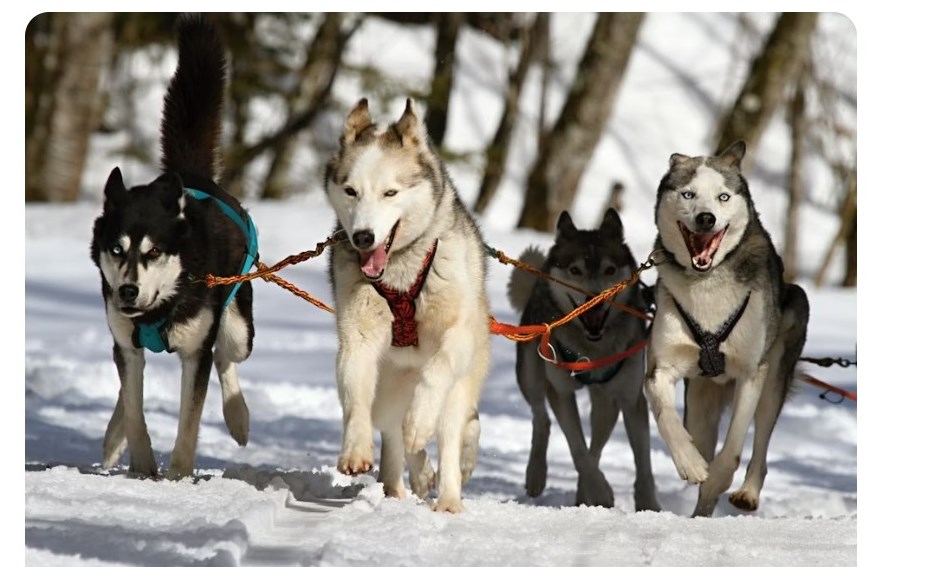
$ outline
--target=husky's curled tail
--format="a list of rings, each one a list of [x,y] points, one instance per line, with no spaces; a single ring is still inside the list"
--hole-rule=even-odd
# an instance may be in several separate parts
[[[215,26],[199,15],[190,15],[181,19],[177,25],[178,48],[178,64],[165,96],[161,125],[162,171],[197,176],[216,180],[220,170],[218,152],[226,77],[226,62],[223,45]]]
[[[534,285],[539,278],[528,271],[516,268],[513,272],[507,286],[507,296],[512,307],[519,313],[524,312],[530,300]],[[521,253],[518,260],[523,263],[540,270],[545,262],[545,253],[540,247],[530,246]]]

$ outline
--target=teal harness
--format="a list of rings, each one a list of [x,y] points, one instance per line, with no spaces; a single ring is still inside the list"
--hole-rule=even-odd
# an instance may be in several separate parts
[[[257,230],[250,216],[243,209],[244,219],[233,208],[220,199],[203,191],[190,188],[185,188],[186,195],[201,201],[211,199],[219,206],[221,211],[234,221],[237,226],[241,229],[247,240],[247,249],[241,270],[239,275],[247,274],[258,261],[258,240]],[[174,350],[169,347],[167,336],[167,318],[151,323],[137,323],[133,341],[137,348],[145,348],[156,353],[166,351],[170,353]],[[223,305],[223,311],[232,300],[243,282],[237,282],[233,286]]]

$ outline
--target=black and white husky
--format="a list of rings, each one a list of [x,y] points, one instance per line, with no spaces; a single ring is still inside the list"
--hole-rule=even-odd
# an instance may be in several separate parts
[[[250,356],[253,341],[252,290],[249,283],[209,288],[203,282],[204,275],[233,276],[247,272],[257,260],[257,234],[250,218],[238,202],[215,184],[226,67],[223,46],[214,27],[199,16],[186,16],[178,23],[178,67],[165,95],[161,127],[162,174],[148,184],[127,188],[118,167],[113,169],[105,185],[103,213],[94,222],[91,256],[100,273],[107,320],[114,342],[113,356],[120,380],[120,393],[104,439],[103,467],[116,465],[128,443],[130,455],[129,473],[156,477],[158,471],[143,413],[143,374],[146,350],[176,352],[181,360],[181,400],[178,431],[167,474],[169,478],[192,476],[200,421],[211,369],[215,363],[222,387],[224,419],[231,435],[241,445],[248,443],[249,413],[239,385],[236,364]]]
[[[658,233],[655,248],[665,253],[659,255],[655,318],[650,337],[645,390],[660,433],[668,447],[681,478],[701,485],[693,516],[712,516],[719,496],[729,488],[738,467],[747,430],[754,419],[754,444],[744,484],[728,498],[736,508],[756,510],[767,469],[766,455],[771,435],[793,380],[795,368],[806,339],[809,305],[802,287],[784,282],[782,262],[758,217],[740,166],[746,147],[740,140],[715,157],[672,154],[669,169],[659,184],[655,214]],[[733,409],[722,449],[715,453],[722,412],[730,402]],[[685,378],[685,407],[683,423],[675,408],[675,382]]]

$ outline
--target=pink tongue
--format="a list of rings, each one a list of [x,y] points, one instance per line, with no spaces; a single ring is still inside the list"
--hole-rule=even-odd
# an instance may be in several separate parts
[[[381,244],[371,252],[360,252],[361,262],[361,271],[367,276],[373,278],[379,276],[383,271],[387,262],[387,256],[384,244]]]
[[[712,233],[710,234],[695,234],[694,237],[695,243],[700,250],[693,258],[693,261],[698,265],[703,266],[710,265],[712,254],[715,250],[717,244],[715,241],[719,233]]]

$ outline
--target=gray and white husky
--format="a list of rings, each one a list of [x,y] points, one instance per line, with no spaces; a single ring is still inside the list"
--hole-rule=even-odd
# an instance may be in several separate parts
[[[745,436],[753,419],[755,438],[744,484],[728,498],[735,507],[751,511],[757,508],[767,468],[766,456],[772,432],[793,381],[795,368],[806,340],[809,306],[806,294],[798,285],[784,283],[782,262],[759,219],[740,167],[747,146],[740,140],[717,156],[690,157],[675,153],[659,185],[655,213],[658,234],[655,247],[659,252],[655,318],[650,337],[645,390],[661,436],[666,443],[682,480],[701,484],[693,516],[712,516],[719,496],[730,487],[740,461]],[[732,407],[728,431],[720,451],[715,454],[721,415],[729,403]],[[675,408],[675,383],[685,378],[685,407],[683,423]]]
[[[114,341],[113,356],[120,380],[120,393],[104,439],[103,467],[116,465],[128,443],[131,473],[156,477],[158,471],[143,413],[143,375],[146,350],[176,352],[181,362],[181,401],[178,431],[167,475],[170,479],[192,475],[201,415],[213,364],[217,370],[222,388],[224,417],[229,432],[240,446],[248,443],[249,414],[238,380],[237,364],[249,357],[253,345],[252,292],[250,282],[209,288],[202,282],[205,275],[234,276],[249,270],[257,259],[257,232],[244,208],[215,183],[226,73],[224,47],[214,26],[199,16],[183,16],[178,25],[178,65],[165,95],[161,126],[162,174],[149,183],[127,188],[118,167],[113,169],[105,185],[103,211],[94,224],[90,256],[100,272],[107,321]]]
[[[486,253],[478,227],[463,205],[441,159],[434,150],[411,99],[398,121],[382,127],[372,121],[366,99],[361,99],[347,117],[338,149],[328,164],[325,179],[327,197],[337,216],[337,228],[347,236],[330,248],[329,269],[335,302],[339,347],[335,371],[343,415],[342,449],[337,466],[341,472],[353,475],[370,471],[374,462],[374,428],[382,433],[378,479],[388,496],[404,497],[404,462],[408,463],[412,493],[424,499],[436,483],[435,511],[461,512],[461,489],[475,468],[479,435],[478,402],[490,361],[489,307],[486,289]],[[437,483],[425,447],[435,438],[438,455]]]
[[[612,364],[574,374],[541,359],[539,340],[517,344],[516,374],[519,386],[533,413],[533,430],[530,456],[526,471],[526,493],[534,498],[543,492],[547,478],[546,454],[551,423],[546,406],[547,399],[567,440],[578,476],[576,503],[608,507],[614,506],[614,492],[598,465],[602,453],[622,410],[624,426],[631,446],[636,469],[634,500],[636,510],[661,510],[656,498],[650,456],[649,414],[642,387],[644,376],[644,354],[641,350]],[[555,242],[546,255],[533,246],[522,253],[521,260],[577,288],[596,294],[631,276],[638,265],[624,239],[623,225],[615,210],[608,209],[599,228],[594,230],[578,230],[567,212],[562,212],[557,223]],[[551,343],[557,360],[574,362],[582,358],[597,360],[621,353],[646,339],[646,321],[602,302],[565,325],[553,329]],[[509,281],[508,294],[511,304],[521,315],[521,325],[552,323],[592,297],[515,268]],[[630,286],[611,299],[645,313],[647,304],[640,286]],[[576,399],[576,391],[588,387],[591,406],[590,423],[590,446],[586,442]]]

